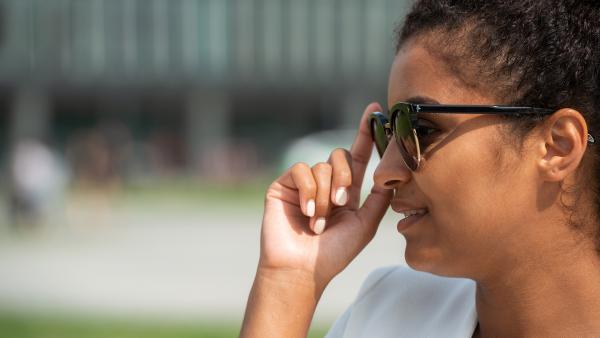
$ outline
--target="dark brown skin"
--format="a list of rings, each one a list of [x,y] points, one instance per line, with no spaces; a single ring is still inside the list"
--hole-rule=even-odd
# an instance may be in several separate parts
[[[481,337],[597,337],[600,333],[600,261],[592,240],[597,224],[589,220],[577,231],[567,224],[569,214],[559,201],[572,202],[572,197],[561,192],[576,182],[577,171],[587,147],[587,125],[581,114],[574,109],[561,109],[546,119],[527,137],[521,154],[506,141],[499,116],[422,114],[439,131],[422,152],[424,157],[417,173],[405,168],[395,143],[391,142],[375,174],[375,188],[363,206],[359,207],[359,188],[371,147],[365,118],[370,112],[382,110],[376,103],[366,108],[357,138],[350,152],[335,150],[328,162],[310,168],[302,163],[293,167],[272,184],[267,193],[262,230],[260,263],[249,299],[241,337],[305,337],[318,301],[327,284],[369,243],[390,201],[395,210],[404,207],[427,208],[428,212],[420,221],[402,232],[406,239],[406,261],[412,268],[444,276],[471,278],[477,282],[477,310],[480,327],[473,335]],[[498,97],[465,86],[417,40],[406,44],[398,53],[391,69],[388,92],[388,106],[417,97],[444,104],[498,104]],[[335,191],[342,186],[349,187],[349,201],[343,206],[335,205]],[[306,203],[310,199],[317,200],[316,215],[309,220]],[[315,228],[318,216],[327,219],[324,231]],[[585,194],[577,213],[584,214],[588,205]]]

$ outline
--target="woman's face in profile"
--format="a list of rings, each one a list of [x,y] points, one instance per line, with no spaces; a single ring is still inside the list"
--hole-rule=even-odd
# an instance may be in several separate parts
[[[510,266],[512,248],[529,244],[520,240],[521,233],[535,217],[537,182],[532,161],[527,159],[528,149],[526,143],[521,154],[507,141],[510,136],[501,129],[502,120],[499,116],[456,114],[423,114],[418,117],[432,130],[430,136],[421,140],[422,163],[417,172],[410,172],[403,163],[394,141],[390,143],[375,173],[375,183],[396,189],[391,206],[398,210],[406,207],[427,209],[428,213],[417,222],[402,231],[407,243],[405,256],[408,264],[415,269],[443,275],[467,277],[475,279],[488,277],[505,269],[503,265]],[[456,104],[501,104],[493,93],[486,93],[466,85],[458,79],[444,62],[434,56],[418,40],[408,42],[396,55],[390,74],[388,93],[388,108],[398,101],[419,101],[423,103]]]

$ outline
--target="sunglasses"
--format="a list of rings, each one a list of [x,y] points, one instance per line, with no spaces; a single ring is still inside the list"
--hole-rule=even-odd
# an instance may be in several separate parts
[[[552,109],[531,107],[520,107],[496,105],[489,106],[483,105],[446,105],[418,104],[401,102],[394,105],[388,113],[389,119],[383,114],[379,112],[372,113],[369,118],[371,134],[380,157],[382,157],[392,136],[394,136],[403,161],[410,170],[415,171],[419,168],[421,157],[421,149],[419,139],[425,137],[425,130],[430,129],[419,124],[418,113],[434,113],[487,114],[519,116],[527,115],[534,116],[550,115],[556,111]],[[592,135],[588,133],[588,143],[593,144],[595,141]]]

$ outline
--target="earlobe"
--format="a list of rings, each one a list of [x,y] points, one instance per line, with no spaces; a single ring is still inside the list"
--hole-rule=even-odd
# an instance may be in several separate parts
[[[576,110],[566,108],[556,111],[546,122],[543,131],[543,154],[538,163],[538,168],[543,179],[554,182],[561,181],[568,175],[576,170],[582,160],[587,144],[587,125],[582,115]]]

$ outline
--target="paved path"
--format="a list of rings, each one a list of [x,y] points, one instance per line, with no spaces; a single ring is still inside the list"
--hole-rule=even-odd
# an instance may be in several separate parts
[[[262,210],[246,208],[217,211],[201,206],[196,209],[166,205],[161,207],[109,209],[98,210],[77,206],[78,211],[67,215],[68,227],[21,238],[5,238],[0,245],[0,305],[10,310],[37,311],[64,311],[82,314],[208,321],[240,321],[257,263],[259,246],[259,230]],[[323,297],[314,320],[322,324],[330,323],[351,302],[368,272],[379,266],[403,263],[404,239],[396,232],[394,216],[390,211],[383,222],[375,239],[347,269],[333,281]]]

